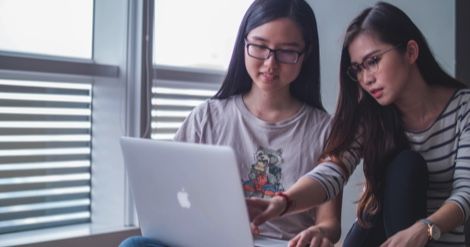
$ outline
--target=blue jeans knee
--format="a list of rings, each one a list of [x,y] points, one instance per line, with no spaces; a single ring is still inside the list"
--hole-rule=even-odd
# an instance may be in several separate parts
[[[119,246],[120,247],[165,247],[165,245],[163,245],[157,241],[156,240],[145,237],[139,236],[133,236],[124,240]]]

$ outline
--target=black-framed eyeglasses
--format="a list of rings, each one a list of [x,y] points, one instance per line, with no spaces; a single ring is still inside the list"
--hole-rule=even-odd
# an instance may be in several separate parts
[[[300,56],[305,52],[303,51],[299,52],[294,50],[284,49],[271,49],[268,47],[263,45],[259,45],[247,42],[246,45],[247,52],[250,57],[261,60],[265,60],[270,58],[271,54],[274,54],[275,59],[280,63],[290,64],[294,64],[298,63]]]
[[[400,45],[397,45],[390,48],[375,54],[366,58],[360,63],[354,63],[349,66],[346,71],[347,75],[354,81],[359,81],[360,77],[361,77],[364,70],[365,70],[369,73],[376,73],[379,69],[379,63],[382,58],[383,55],[390,51],[391,51],[399,46]]]

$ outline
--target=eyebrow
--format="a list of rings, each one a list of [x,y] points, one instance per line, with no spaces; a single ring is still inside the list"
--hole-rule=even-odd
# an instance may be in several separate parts
[[[374,51],[370,52],[363,57],[359,63],[357,62],[351,62],[351,64],[358,64],[362,63],[367,59],[373,56],[381,51],[382,50],[372,50]]]
[[[296,42],[284,42],[286,43],[281,43],[280,46],[286,46],[299,47],[299,49],[302,45],[300,43]],[[252,41],[255,41],[268,42],[269,40],[259,36],[252,36],[249,38],[254,40]],[[247,36],[247,41],[249,41]]]

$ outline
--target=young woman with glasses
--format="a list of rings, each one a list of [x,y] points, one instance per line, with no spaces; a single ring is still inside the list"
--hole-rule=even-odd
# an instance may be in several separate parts
[[[424,37],[407,15],[393,5],[381,2],[366,9],[352,21],[347,30],[342,50],[340,74],[340,92],[338,105],[332,124],[332,129],[320,164],[285,192],[284,198],[275,198],[267,202],[260,200],[248,200],[249,205],[262,211],[252,222],[254,231],[260,223],[283,213],[299,212],[336,197],[361,159],[366,180],[364,191],[358,203],[357,220],[344,240],[344,246],[407,246],[411,247],[430,246],[465,246],[464,225],[470,213],[470,91],[461,83],[448,75],[436,62]]]
[[[239,29],[229,67],[225,78],[220,89],[214,97],[194,109],[178,131],[174,140],[189,142],[232,146],[236,153],[245,196],[263,199],[270,198],[283,198],[282,192],[287,189],[318,163],[328,131],[330,117],[325,111],[321,102],[320,89],[319,43],[315,17],[311,7],[303,0],[255,0],[246,12]],[[273,238],[288,240],[303,232],[296,239],[308,239],[312,246],[324,247],[333,245],[340,237],[341,196],[337,199],[311,210],[278,218],[261,225],[258,234]],[[145,242],[155,244],[155,241],[142,238],[130,238],[122,246],[141,245]]]

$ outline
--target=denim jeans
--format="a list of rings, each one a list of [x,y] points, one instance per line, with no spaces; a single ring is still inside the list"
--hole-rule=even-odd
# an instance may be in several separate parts
[[[163,245],[157,241],[152,239],[140,236],[133,236],[124,240],[119,246],[120,247],[165,247],[167,246]]]
[[[392,161],[387,169],[384,188],[384,192],[382,196],[382,208],[378,214],[370,217],[372,226],[369,228],[364,228],[357,223],[354,223],[347,235],[343,244],[344,247],[373,247],[380,246],[385,240],[401,230],[408,228],[418,220],[427,217],[427,209],[426,205],[427,197],[428,178],[427,166],[425,161],[419,153],[412,151],[403,151]]]

